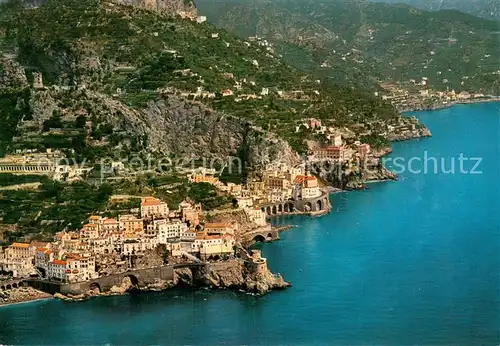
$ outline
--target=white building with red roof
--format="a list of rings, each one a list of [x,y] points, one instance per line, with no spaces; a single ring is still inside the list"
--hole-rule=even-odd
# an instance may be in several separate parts
[[[141,206],[141,218],[167,218],[169,215],[169,209],[167,203],[162,202],[161,200],[153,197],[146,197],[142,199]]]

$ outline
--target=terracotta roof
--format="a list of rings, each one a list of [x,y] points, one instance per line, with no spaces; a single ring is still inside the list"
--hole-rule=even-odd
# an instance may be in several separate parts
[[[222,236],[212,235],[201,234],[197,234],[196,237],[197,240],[211,240],[222,239]]]
[[[231,224],[225,223],[206,223],[205,226],[205,228],[227,228],[231,227]]]
[[[91,215],[89,218],[89,220],[97,220],[101,219],[101,217],[96,215]]]
[[[329,151],[339,151],[343,150],[343,147],[337,146],[329,146],[331,147],[327,147],[326,150]]]
[[[56,265],[62,265],[66,266],[67,262],[63,260],[55,260],[51,262],[51,264]]]
[[[141,206],[153,206],[162,204],[161,200],[158,199],[153,197],[146,197],[145,199],[144,197],[141,203]]]
[[[83,229],[92,228],[90,229],[95,229],[96,227],[96,225],[92,224],[86,224],[81,228]]]
[[[316,180],[316,177],[312,176],[298,175],[297,177],[296,175],[295,182],[298,183],[302,183],[307,180],[311,181]]]
[[[19,248],[29,248],[30,246],[30,244],[24,243],[14,243],[10,246],[12,247]]]

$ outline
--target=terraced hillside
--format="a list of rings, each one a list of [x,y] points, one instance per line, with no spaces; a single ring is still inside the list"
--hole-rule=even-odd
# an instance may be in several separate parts
[[[3,54],[0,80],[17,80],[16,85],[0,84],[4,107],[1,112],[10,125],[2,139],[4,153],[15,149],[53,147],[75,152],[79,159],[93,160],[102,156],[142,151],[176,154],[205,153],[226,154],[240,152],[245,123],[279,135],[299,151],[305,150],[304,141],[308,135],[295,133],[295,126],[308,117],[318,117],[333,126],[353,126],[359,123],[367,123],[383,132],[387,121],[395,121],[400,118],[391,106],[365,93],[319,81],[285,62],[271,49],[239,38],[210,24],[183,18],[178,13],[161,12],[105,1],[52,0],[37,8],[25,9],[20,2],[10,2],[2,8],[0,19],[0,46]],[[32,88],[34,72],[42,73],[44,88]],[[239,119],[239,126],[231,119]]]
[[[429,12],[403,5],[393,5],[363,1],[326,0],[320,1],[279,0],[275,1],[259,0],[238,1],[234,0],[205,0],[198,2],[198,8],[215,24],[243,37],[261,36],[279,46],[279,51],[289,63],[319,76],[324,75],[331,77],[335,83],[376,87],[381,82],[403,82],[415,79],[428,78],[430,87],[440,90],[450,89],[482,92],[500,95],[500,60],[498,55],[500,32],[498,22],[483,19],[452,10]]]

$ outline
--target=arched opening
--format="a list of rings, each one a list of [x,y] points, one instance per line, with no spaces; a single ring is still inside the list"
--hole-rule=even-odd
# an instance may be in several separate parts
[[[13,283],[12,286],[12,288],[18,288],[18,283]]]
[[[272,214],[275,215],[277,214],[277,208],[278,207],[274,206],[272,208]]]
[[[105,249],[104,252],[104,254],[109,254],[109,250],[107,249]]]
[[[126,282],[130,282],[130,286],[138,287],[139,283],[139,282],[138,278],[134,275],[126,275],[122,280],[122,284]]]
[[[261,210],[264,214],[266,211],[264,207],[262,207]]]
[[[89,288],[92,292],[93,291],[101,292],[101,285],[100,287],[99,283],[93,282],[95,283],[91,283]]]
[[[266,240],[262,235],[258,235],[254,237],[253,240],[255,242],[265,242]]]
[[[306,202],[304,205],[304,211],[310,211],[312,210],[312,206],[310,202]]]
[[[278,205],[278,212],[281,213],[283,212],[283,205],[279,204],[281,205]]]
[[[219,255],[215,255],[214,257],[213,255],[213,260],[216,261],[220,261],[221,257]]]
[[[12,289],[12,286],[9,284],[6,285],[6,290],[8,290]]]
[[[323,204],[322,200],[317,200],[316,203],[316,209],[319,210],[323,210]]]
[[[266,213],[267,215],[271,215],[271,208],[269,205],[266,209]]]
[[[273,237],[272,233],[268,233],[267,237],[267,241],[271,241],[273,238]]]
[[[6,290],[6,287],[4,286],[0,286],[0,290]]]

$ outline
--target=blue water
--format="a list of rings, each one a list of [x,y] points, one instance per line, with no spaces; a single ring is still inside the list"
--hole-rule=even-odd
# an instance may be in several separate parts
[[[297,224],[298,228],[282,234],[282,241],[261,246],[273,271],[281,273],[295,285],[290,289],[258,297],[227,291],[172,291],[139,295],[101,298],[81,303],[45,301],[0,308],[0,343],[17,344],[246,344],[328,344],[355,345],[368,344],[387,345],[430,344],[498,345],[500,341],[500,201],[498,184],[500,176],[500,103],[452,107],[446,110],[415,113],[433,132],[434,138],[397,143],[392,157],[423,157],[425,151],[431,156],[447,158],[448,168],[451,157],[482,157],[481,174],[423,174],[402,173],[400,182],[373,183],[367,191],[343,193],[332,196],[334,210],[331,215],[321,218],[295,217],[276,221]]]

